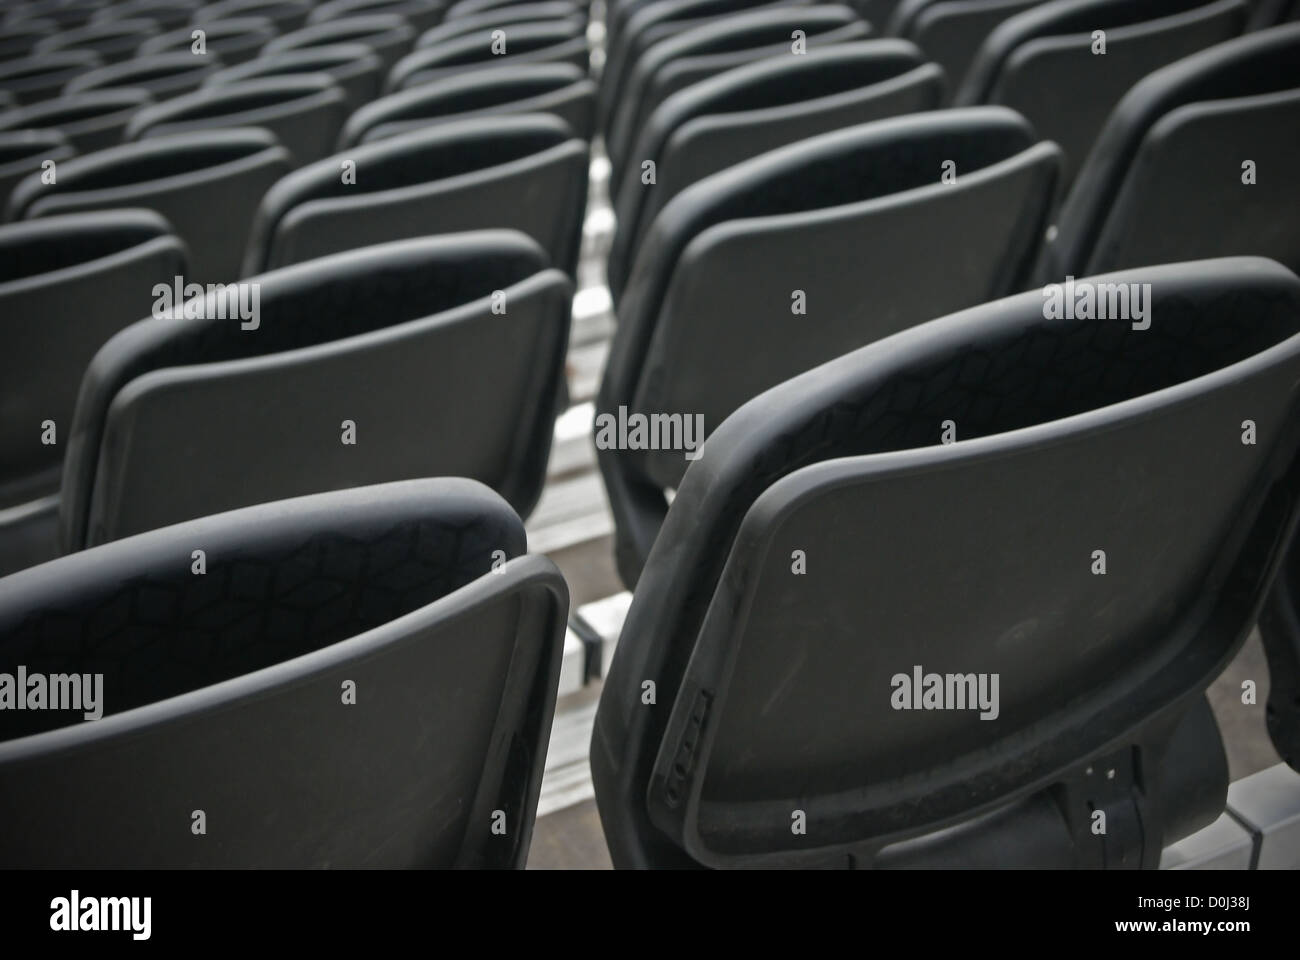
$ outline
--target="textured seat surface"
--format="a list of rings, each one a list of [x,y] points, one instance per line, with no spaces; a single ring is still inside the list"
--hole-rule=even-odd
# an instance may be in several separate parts
[[[171,523],[260,502],[351,486],[430,476],[467,476],[492,486],[523,515],[532,509],[544,480],[567,339],[571,286],[530,239],[511,231],[443,235],[374,246],[260,275],[246,282],[174,305],[167,322],[135,324],[105,344],[87,370],[78,402],[64,477],[60,521],[65,553]],[[183,476],[187,482],[157,486],[157,476]]]
[[[185,279],[204,284],[230,282],[238,277],[244,248],[239,238],[248,236],[259,200],[268,188],[290,170],[290,155],[267,130],[236,128],[154,138],[74,158],[60,165],[57,183],[42,184],[39,174],[31,174],[15,187],[9,199],[8,216],[13,220],[126,207],[147,207],[164,216],[187,246],[192,275]]]
[[[1244,642],[1277,564],[1284,531],[1294,528],[1300,494],[1300,279],[1271,260],[1238,258],[1137,269],[1093,278],[1073,292],[1124,289],[1145,298],[1147,325],[1103,311],[1047,309],[1063,289],[1030,292],[930,322],[830,362],[755,398],[720,427],[683,480],[628,612],[597,714],[590,761],[602,823],[616,865],[933,865],[934,837],[960,848],[948,865],[1156,866],[1162,844],[1189,834],[1220,815],[1228,786],[1222,747],[1201,695]],[[1258,417],[1257,444],[1242,444],[1243,410]],[[1090,830],[1097,809],[1106,811],[1106,833]]]
[[[536,239],[554,266],[571,273],[576,266],[587,187],[588,149],[558,117],[540,114],[452,121],[361,146],[306,167],[275,185],[264,197],[250,237],[244,271],[245,275],[373,243],[425,235],[435,223],[439,232],[493,228],[516,229]],[[355,182],[346,182],[341,172],[345,163],[355,164]]]
[[[684,188],[731,165],[769,150],[821,133],[877,119],[934,109],[943,97],[944,77],[941,68],[926,62],[918,50],[907,42],[882,40],[840,44],[812,50],[802,56],[773,58],[739,67],[693,85],[667,99],[651,116],[641,132],[614,197],[618,222],[607,265],[610,290],[617,302],[639,243],[660,209]],[[653,183],[645,183],[647,160],[654,164]]]
[[[524,113],[550,113],[566,123],[577,137],[588,142],[592,134],[595,84],[582,69],[567,63],[536,63],[469,71],[396,92],[367,104],[351,114],[340,136],[340,149],[422,129],[444,122],[482,116],[502,116]]]
[[[1024,119],[1002,107],[927,112],[871,123],[810,138],[730,167],[680,192],[659,214],[640,249],[619,308],[619,322],[596,404],[600,414],[679,415],[695,417],[707,435],[749,398],[786,379],[858,347],[939,315],[1022,290],[1048,217],[1059,176],[1060,150],[1037,139]],[[663,489],[676,487],[689,463],[679,448],[600,448],[598,456],[616,523],[615,543],[619,572],[631,587],[663,517]],[[945,164],[955,164],[956,182],[944,182]]]
[[[554,705],[568,600],[564,581],[548,559],[526,555],[524,526],[503,501],[479,484],[459,479],[410,481],[266,504],[159,530],[45,564],[0,582],[0,669],[84,674],[103,718],[83,723],[83,711],[5,711],[0,744],[0,859],[10,866],[287,867],[521,867],[529,845]]]

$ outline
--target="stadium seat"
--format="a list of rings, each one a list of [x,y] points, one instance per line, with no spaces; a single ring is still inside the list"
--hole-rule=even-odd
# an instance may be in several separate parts
[[[24,4],[17,4],[7,9],[9,23],[31,20],[45,20],[54,22],[60,31],[76,29],[87,24],[96,13],[110,5],[111,0],[37,0]]]
[[[612,109],[607,147],[613,171],[620,176],[628,153],[636,145],[632,142],[659,104],[681,89],[731,68],[772,56],[792,56],[796,34],[801,32],[806,49],[863,39],[870,29],[848,6],[830,5],[776,7],[736,15],[692,29],[653,46],[630,67],[627,81]]]
[[[442,19],[446,4],[441,0],[330,0],[317,6],[308,14],[307,23],[311,24],[377,13],[401,15],[417,34],[436,26]]]
[[[1179,60],[1149,75],[1125,95],[1108,120],[1057,219],[1057,232],[1046,246],[1040,277],[1044,282],[1136,264],[1160,263],[1236,254],[1264,255],[1300,272],[1300,225],[1295,218],[1278,216],[1279,211],[1300,209],[1300,138],[1294,134],[1300,127],[1300,24],[1245,35]],[[1247,160],[1255,166],[1252,176],[1244,165]]]
[[[84,72],[70,80],[63,91],[67,95],[95,90],[138,89],[147,93],[158,102],[195,91],[207,77],[220,69],[220,60],[215,55],[199,58],[188,52],[173,52],[140,57],[116,64]]]
[[[679,414],[695,417],[705,435],[756,394],[827,360],[935,317],[1022,290],[1049,216],[1059,177],[1061,155],[1056,145],[1039,141],[1025,119],[1005,108],[967,108],[910,115],[831,132],[769,152],[715,174],[682,191],[664,207],[646,234],[619,305],[617,326],[596,405],[598,416]],[[690,462],[681,448],[633,449],[603,446],[597,436],[598,458],[616,525],[615,548],[619,574],[630,589],[635,584],[667,508],[663,490],[676,488]]]
[[[544,0],[544,2],[517,3],[472,15],[446,20],[420,34],[414,46],[417,50],[480,31],[490,31],[501,26],[535,22],[562,21],[572,21],[585,27],[586,19],[585,11],[575,4],[566,0]]]
[[[1127,270],[1091,279],[1089,290],[1131,290],[1145,301],[1145,326],[1116,311],[1048,309],[1055,292],[1036,290],[929,322],[828,363],[756,397],[719,428],[683,480],[636,591],[601,696],[589,758],[601,820],[615,866],[917,866],[1156,867],[1164,845],[1213,822],[1224,809],[1228,765],[1204,692],[1243,645],[1278,562],[1282,531],[1295,526],[1300,486],[1300,279],[1271,260],[1238,258]],[[1241,444],[1244,416],[1260,424],[1257,445]]]
[[[56,129],[38,130],[20,130],[12,132],[0,132],[0,205],[5,202],[15,185],[29,174],[41,172],[47,159],[57,164],[74,156],[76,151],[69,145],[66,137]],[[4,211],[0,208],[0,222],[4,221]]]
[[[53,34],[38,42],[34,48],[34,54],[38,56],[63,50],[92,50],[108,65],[132,58],[141,36],[151,35],[157,31],[157,24],[151,20],[139,19],[121,20],[113,19],[88,24],[82,27]]]
[[[114,21],[142,19],[152,21],[158,30],[171,31],[188,24],[202,6],[199,0],[120,0],[96,11],[90,20],[91,24]]]
[[[172,297],[164,322],[137,323],[112,338],[91,361],[78,398],[61,490],[59,547],[66,554],[168,524],[275,499],[374,483],[441,475],[470,477],[494,487],[522,516],[533,509],[544,479],[569,328],[571,285],[531,240],[515,232],[486,231],[472,234],[447,234],[364,248],[271,272],[191,300]]]
[[[306,0],[222,0],[222,2],[205,4],[192,21],[196,26],[208,22],[253,17],[269,20],[278,35],[297,30],[304,26],[314,5]]]
[[[310,163],[331,153],[348,112],[346,96],[326,74],[305,74],[258,78],[235,83],[206,86],[195,92],[139,110],[127,128],[125,137],[132,140],[234,127],[257,127],[270,131],[289,152],[295,164]]]
[[[683,189],[735,163],[813,135],[882,118],[937,108],[944,95],[945,78],[942,69],[928,62],[916,47],[903,41],[879,40],[840,44],[812,50],[802,56],[764,59],[720,74],[677,92],[656,109],[641,132],[613,199],[618,220],[607,265],[609,287],[617,303],[641,239],[660,209]],[[644,183],[646,161],[654,163],[654,182]]]
[[[1039,4],[1043,0],[905,0],[895,8],[885,31],[887,35],[911,40],[924,50],[927,56],[945,70],[954,90],[959,87],[976,53],[984,40],[995,27],[1008,18]]]
[[[263,53],[270,54],[305,48],[336,45],[342,43],[361,43],[370,47],[381,60],[386,70],[411,49],[416,35],[415,30],[398,14],[374,14],[316,23],[283,35],[267,45]]]
[[[390,94],[361,107],[349,117],[340,138],[340,149],[422,129],[447,121],[487,115],[503,116],[524,113],[549,113],[563,120],[580,139],[589,141],[592,134],[595,84],[582,69],[567,63],[537,63],[475,70]]]
[[[200,24],[193,24],[152,37],[141,44],[136,52],[137,57],[160,53],[186,52],[198,56],[197,40],[194,35],[197,30],[202,32],[204,56],[213,56],[225,66],[239,64],[256,57],[277,34],[274,24],[265,17],[241,17],[222,20],[205,20]]]
[[[0,381],[5,387],[0,409],[0,576],[57,555],[57,509],[61,462],[71,435],[74,406],[82,377],[94,353],[118,330],[150,315],[156,283],[170,284],[185,271],[185,251],[162,217],[147,210],[120,210],[62,216],[0,227],[0,335],[6,347],[0,354]]]
[[[101,720],[81,722],[86,711],[5,710],[0,743],[0,861],[23,867],[522,867],[528,851],[553,713],[568,604],[565,582],[549,559],[527,554],[524,526],[499,496],[470,480],[438,479],[395,483],[265,504],[162,529],[48,563],[11,577],[0,592],[0,669],[85,674],[81,705],[94,698]]]
[[[482,29],[416,50],[395,64],[389,74],[385,88],[389,92],[406,89],[470,71],[502,66],[535,63],[570,63],[586,72],[588,65],[588,48],[585,26],[577,19],[501,25],[492,29]]]
[[[10,60],[31,58],[36,43],[58,31],[58,24],[49,20],[20,20],[13,22],[0,22],[0,65]]]
[[[1003,104],[1023,113],[1043,136],[1060,144],[1066,155],[1066,180],[1071,180],[1083,162],[1108,114],[1131,86],[1147,74],[1175,60],[1240,34],[1245,24],[1245,4],[1238,0],[1056,0],[1033,7],[1002,22],[982,43],[954,99],[955,105]],[[1099,32],[1105,35],[1105,54],[1102,50]]]
[[[133,143],[70,159],[59,165],[57,183],[44,184],[35,172],[15,186],[9,198],[8,217],[14,221],[58,214],[107,210],[123,207],[144,207],[162,214],[186,246],[191,274],[186,280],[205,284],[228,282],[238,278],[244,243],[263,192],[290,170],[289,154],[266,130],[247,128],[184,134]]]
[[[218,71],[204,83],[209,86],[222,85],[263,78],[289,76],[305,73],[319,73],[328,76],[343,93],[349,109],[353,110],[368,103],[378,95],[385,72],[383,63],[369,47],[357,42],[327,46],[303,48],[265,55],[239,65]]]
[[[103,66],[103,60],[91,50],[64,50],[57,52],[10,60],[0,64],[0,89],[7,91],[19,105],[28,105],[59,96],[68,82],[79,74]]]
[[[153,102],[147,91],[136,89],[114,89],[71,94],[46,100],[0,114],[0,131],[43,129],[58,129],[78,152],[86,153],[120,144],[129,122],[143,108]]]
[[[588,149],[563,122],[553,116],[532,114],[453,121],[353,148],[298,171],[273,186],[263,199],[248,244],[245,275],[371,244],[441,232],[506,228],[518,230],[537,240],[553,265],[573,275],[577,257],[587,185]],[[344,169],[350,163],[356,175],[345,183]]]

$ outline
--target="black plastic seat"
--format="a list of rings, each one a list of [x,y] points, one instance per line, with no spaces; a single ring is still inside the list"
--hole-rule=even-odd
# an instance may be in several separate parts
[[[82,27],[53,35],[39,42],[34,49],[36,56],[68,49],[87,49],[93,51],[108,65],[130,59],[133,55],[141,36],[149,36],[158,31],[158,25],[152,20],[138,19],[123,20],[112,19],[92,23]]]
[[[370,244],[453,231],[506,228],[523,232],[539,243],[553,265],[572,275],[576,267],[587,188],[588,148],[559,118],[538,114],[453,121],[354,148],[301,169],[270,188],[262,202],[248,242],[245,275]],[[344,183],[340,172],[345,160],[355,164],[355,183]]]
[[[91,361],[79,396],[63,478],[60,517],[60,548],[68,553],[174,522],[280,498],[381,482],[441,475],[467,476],[494,487],[522,516],[529,512],[542,491],[569,328],[572,286],[532,240],[512,231],[483,231],[470,234],[446,234],[364,248],[263,274],[242,285],[176,306],[166,322],[134,324],[110,340]],[[187,482],[158,485],[158,477],[183,476]]]
[[[362,15],[379,14],[397,14],[402,16],[417,34],[436,26],[442,20],[446,5],[442,0],[329,0],[315,7],[308,16],[307,23],[312,24]]]
[[[566,62],[495,67],[453,76],[385,96],[355,111],[348,119],[340,138],[340,150],[445,122],[486,115],[500,116],[524,113],[549,113],[563,120],[578,138],[589,142],[592,132],[596,85],[583,70]]]
[[[416,33],[403,17],[396,14],[373,14],[323,22],[307,26],[278,38],[267,46],[264,52],[270,54],[296,49],[336,45],[340,43],[361,43],[370,47],[383,63],[386,71],[411,49]]]
[[[731,68],[776,55],[791,55],[794,31],[802,31],[806,49],[867,38],[870,28],[850,8],[836,4],[829,5],[774,7],[737,15],[687,31],[653,46],[631,66],[626,85],[613,109],[607,147],[613,171],[620,175],[635,136],[642,130],[654,110],[674,92]]]
[[[386,82],[386,91],[392,92],[417,86],[469,71],[499,66],[535,63],[569,63],[587,71],[589,54],[585,27],[579,20],[527,22],[477,30],[412,52],[393,66]],[[505,53],[494,52],[503,34]]]
[[[939,315],[1022,290],[1052,208],[1061,162],[1060,150],[1052,143],[1038,142],[1027,121],[1003,107],[919,113],[819,135],[748,160],[696,183],[665,205],[643,240],[618,309],[618,324],[596,405],[598,416],[691,414],[708,434],[752,396],[823,362]],[[663,490],[677,487],[690,462],[682,449],[601,447],[597,452],[616,526],[615,548],[618,571],[629,588],[635,583],[667,509]],[[956,183],[941,182],[945,163],[955,163]]]
[[[12,7],[9,13],[9,22],[15,22],[38,19],[52,21],[56,23],[61,31],[76,29],[87,24],[96,13],[110,5],[111,0],[36,0],[19,6]]]
[[[718,429],[682,482],[628,612],[598,707],[590,758],[598,809],[615,866],[919,866],[1156,867],[1164,846],[1214,821],[1224,809],[1228,764],[1204,692],[1243,644],[1278,563],[1281,531],[1295,526],[1300,484],[1300,279],[1270,260],[1240,258],[1128,270],[1089,282],[1145,288],[1148,326],[1135,330],[1127,317],[1048,319],[1040,289],[921,325],[785,382],[747,404]],[[1241,445],[1243,410],[1259,419],[1258,445]],[[955,443],[941,442],[945,422],[955,423]]]
[[[57,183],[43,184],[35,172],[19,183],[9,197],[8,216],[13,220],[126,207],[146,207],[163,215],[186,245],[191,272],[185,280],[204,284],[234,281],[238,276],[243,251],[241,238],[247,237],[257,207],[265,190],[291,170],[289,154],[268,131],[252,128],[207,131],[146,140],[76,157],[59,165]]]
[[[192,22],[199,26],[206,22],[252,17],[268,19],[278,35],[303,28],[314,6],[307,0],[222,0],[222,2],[205,4]]]
[[[278,35],[274,24],[266,17],[240,17],[224,20],[205,20],[200,24],[193,24],[149,38],[138,46],[136,56],[143,56],[160,53],[193,52],[196,41],[193,35],[197,29],[203,32],[205,55],[213,56],[226,66],[242,63],[257,56]]]
[[[422,32],[417,39],[414,50],[419,50],[479,31],[490,31],[505,25],[552,21],[573,21],[586,25],[586,15],[584,10],[568,0],[544,0],[544,2],[516,3],[480,13],[446,20]]]
[[[447,8],[444,19],[449,20],[479,15],[486,12],[519,4],[522,0],[458,0]]]
[[[885,30],[888,35],[909,39],[917,44],[929,58],[943,67],[954,89],[959,87],[983,41],[995,27],[1008,18],[1040,4],[1044,0],[906,0],[895,7]]]
[[[549,559],[527,554],[524,526],[499,496],[470,480],[429,479],[342,491],[257,506],[170,527],[45,564],[0,582],[0,663],[4,669],[86,674],[89,698],[99,677],[101,720],[83,723],[84,712],[5,710],[0,745],[0,860],[12,867],[522,867],[528,851],[555,701],[568,604],[567,587]],[[192,572],[194,550],[205,551],[205,574]]]
[[[214,55],[199,57],[185,53],[165,53],[135,58],[121,63],[88,71],[70,80],[65,89],[66,94],[82,93],[93,90],[118,89],[132,89],[143,90],[155,100],[161,101],[186,94],[198,89],[205,79],[221,68],[220,60]]]
[[[191,19],[202,6],[199,0],[121,0],[96,11],[90,20],[91,24],[111,21],[145,19],[153,22],[158,30],[171,31],[191,22]]]
[[[349,43],[329,46],[301,48],[262,56],[248,62],[216,72],[204,85],[221,85],[262,78],[288,76],[305,73],[317,73],[327,75],[343,93],[350,109],[356,109],[378,96],[385,72],[383,61],[365,44]]]
[[[1268,27],[1285,23],[1300,21],[1300,0],[1258,0],[1254,7],[1250,22],[1251,29],[1264,29]]]
[[[331,153],[348,112],[347,98],[328,76],[316,74],[268,77],[221,85],[206,86],[195,92],[138,111],[127,128],[126,137],[133,140],[214,129],[237,127],[258,127],[270,131],[289,152],[296,164],[309,163]]]
[[[64,50],[58,52],[0,62],[0,88],[8,92],[19,105],[28,105],[59,96],[68,82],[79,74],[103,66],[103,60],[91,50]]]
[[[805,0],[658,0],[652,3],[618,6],[610,20],[598,107],[599,124],[603,132],[608,132],[614,110],[620,102],[632,68],[640,57],[653,45],[691,29],[751,11],[772,7],[809,5]]]
[[[803,55],[765,59],[723,73],[693,85],[665,100],[649,117],[614,195],[618,221],[607,263],[609,287],[617,303],[642,238],[660,209],[683,189],[720,170],[764,152],[821,133],[874,120],[937,108],[944,96],[945,81],[942,69],[931,63],[910,43],[894,40],[869,40],[814,49]],[[642,183],[644,162],[655,163],[654,184]]]
[[[0,132],[0,205],[5,202],[15,185],[30,174],[42,172],[45,160],[54,161],[56,165],[74,156],[76,152],[68,142],[66,137],[57,129],[21,130],[11,132]],[[0,222],[4,221],[4,211],[0,208]]]
[[[57,510],[61,463],[72,433],[73,413],[82,376],[96,351],[118,330],[150,315],[158,282],[170,286],[185,270],[185,250],[163,218],[150,211],[129,209],[55,217],[0,227],[0,336],[5,344],[0,363],[0,576],[57,556]]]
[[[0,64],[13,60],[30,58],[33,54],[36,44],[46,37],[58,32],[58,25],[52,20],[20,20],[0,23]]]
[[[148,92],[140,89],[115,89],[90,91],[57,97],[0,114],[0,131],[14,131],[28,129],[58,129],[78,152],[85,153],[121,144],[126,127],[139,111],[153,102]]]
[[[1240,0],[1055,0],[1010,17],[993,30],[979,49],[953,102],[958,105],[993,103],[1009,106],[1025,115],[1044,136],[1060,144],[1066,153],[1067,183],[1079,169],[1111,110],[1133,84],[1161,66],[1242,33],[1247,8]],[[1093,33],[1105,31],[1107,53],[1093,54]]]
[[[1149,75],[1125,95],[1104,126],[1059,215],[1055,237],[1045,247],[1040,279],[1045,281],[1137,263],[1153,263],[1241,254],[1266,256],[1300,272],[1300,221],[1280,213],[1300,209],[1300,183],[1292,173],[1300,164],[1300,28],[1300,24],[1251,33],[1184,58]],[[1246,159],[1255,164],[1255,184],[1244,184]]]

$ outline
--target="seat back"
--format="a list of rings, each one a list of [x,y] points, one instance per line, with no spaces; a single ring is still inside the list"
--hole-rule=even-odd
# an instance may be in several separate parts
[[[25,19],[14,21],[4,21],[0,26],[0,65],[11,60],[30,58],[37,43],[58,30],[58,26],[53,20],[39,19]]]
[[[825,134],[758,156],[685,189],[663,209],[648,232],[619,305],[619,322],[597,403],[599,414],[682,415],[699,423],[697,433],[708,434],[741,405],[759,393],[811,367],[939,315],[1022,290],[1053,202],[1061,161],[1057,146],[1039,142],[1024,119],[1003,107],[919,113]],[[615,544],[620,573],[632,585],[664,514],[663,488],[676,488],[690,462],[679,445],[632,449],[604,444],[598,433],[596,443],[617,526]],[[737,355],[742,343],[744,363],[720,365],[717,358]],[[944,182],[948,163],[955,164],[956,182]],[[637,488],[654,489],[643,504]]]
[[[203,5],[197,0],[123,0],[98,9],[89,20],[91,24],[125,20],[145,19],[154,22],[156,30],[171,31],[189,23]]]
[[[610,289],[617,302],[640,242],[660,209],[684,188],[720,170],[764,152],[817,134],[882,118],[934,109],[943,97],[944,77],[941,68],[926,62],[918,49],[904,41],[863,41],[813,49],[803,56],[765,59],[730,70],[675,93],[656,109],[639,136],[614,197],[618,219],[607,266]],[[654,182],[644,183],[646,160],[654,163]]]
[[[595,84],[582,69],[568,63],[532,63],[478,70],[451,76],[385,96],[358,109],[349,118],[340,137],[340,149],[426,128],[439,123],[482,116],[501,116],[528,113],[548,113],[564,121],[578,138],[588,142],[592,133]]]
[[[496,9],[446,20],[420,34],[414,47],[418,50],[479,31],[489,31],[507,25],[535,22],[570,20],[586,22],[585,10],[568,0],[542,0],[542,2],[516,3]]]
[[[275,24],[266,17],[245,16],[218,20],[205,19],[200,23],[193,24],[146,39],[137,49],[136,56],[173,52],[187,52],[197,56],[214,56],[225,66],[235,65],[257,57],[271,40],[278,36]],[[199,53],[198,41],[194,36],[195,31],[202,31],[203,53]]]
[[[133,140],[233,127],[260,127],[271,132],[287,150],[296,164],[310,163],[331,153],[348,111],[347,98],[328,76],[307,74],[268,77],[205,87],[192,93],[137,111],[127,128],[126,137]]]
[[[251,17],[263,18],[271,22],[278,35],[299,29],[307,22],[308,15],[314,8],[308,0],[220,0],[220,2],[205,4],[193,22],[199,25],[208,22]]]
[[[271,503],[174,526],[50,562],[0,582],[0,671],[82,678],[80,710],[5,710],[0,745],[0,859],[13,867],[522,867],[528,849],[555,700],[568,600],[563,580],[548,559],[526,555],[523,524],[492,491],[466,480],[420,480]],[[103,718],[82,723],[89,696]],[[207,835],[195,837],[199,809]]]
[[[113,89],[71,94],[45,100],[31,105],[0,113],[0,131],[11,131],[54,128],[60,131],[78,152],[87,153],[120,144],[129,123],[141,109],[153,102],[148,91],[137,89]]]
[[[363,44],[348,43],[329,46],[303,48],[262,56],[237,66],[217,71],[204,84],[211,86],[237,83],[260,78],[290,76],[305,73],[326,75],[344,95],[349,110],[354,110],[370,102],[379,94],[384,74],[384,64],[371,49]]]
[[[60,539],[67,552],[183,520],[269,500],[393,480],[442,475],[471,476],[497,489],[521,514],[530,511],[540,492],[553,429],[569,323],[571,286],[531,240],[514,232],[445,235],[370,247],[279,270],[184,302],[172,295],[169,322],[137,324],[111,339],[91,362],[79,396],[63,483]],[[187,480],[159,487],[158,476],[183,476]]]
[[[7,506],[58,488],[58,468],[72,425],[72,416],[82,375],[97,350],[118,330],[149,315],[156,283],[172,284],[173,278],[184,273],[185,251],[161,216],[144,209],[54,217],[0,227],[0,338],[6,345],[0,359],[0,383],[5,384],[0,403],[0,506]]]
[[[153,100],[161,101],[195,91],[205,79],[220,69],[220,61],[215,55],[199,58],[190,53],[174,52],[139,57],[120,63],[88,71],[70,80],[65,88],[65,95],[105,89],[127,89],[144,90]]]
[[[266,189],[290,170],[289,154],[268,131],[257,129],[229,129],[162,137],[116,147],[69,160],[59,166],[57,182],[45,184],[35,172],[16,185],[9,199],[8,216],[13,220],[126,207],[146,207],[163,215],[186,245],[193,282],[227,282],[238,277],[243,250],[238,238],[247,237],[259,202]]]
[[[1092,278],[1086,288],[1033,291],[925,324],[789,380],[743,407],[717,431],[683,481],[634,597],[601,698],[590,755],[597,801],[615,864],[858,865],[926,862],[924,838],[978,819],[980,865],[1156,866],[1162,845],[1215,820],[1227,794],[1222,749],[1201,698],[1250,632],[1300,501],[1300,279],[1272,261],[1240,258],[1133,270]],[[1105,298],[1121,288],[1145,299],[1143,323]],[[657,710],[641,705],[646,682],[655,684]],[[1107,831],[1094,834],[1092,811],[1105,810]],[[1257,425],[1254,444],[1242,443],[1245,418]],[[1026,807],[1037,794],[1052,823]],[[1048,306],[1076,293],[1070,312]]]
[[[620,175],[636,135],[657,106],[678,90],[734,67],[769,57],[790,55],[795,43],[802,42],[807,49],[866,38],[871,29],[849,8],[838,4],[810,6],[775,7],[732,16],[687,31],[653,46],[634,63],[613,115],[607,146],[613,170]]]
[[[1004,20],[1039,4],[1044,0],[904,0],[894,10],[885,32],[889,35],[909,39],[921,47],[929,58],[943,67],[952,84],[951,92],[959,87],[977,51],[990,32]]]
[[[44,171],[45,160],[53,161],[56,165],[73,156],[77,153],[58,129],[24,130],[10,132],[0,132],[0,203],[4,203],[15,185],[31,173]],[[0,208],[0,222],[4,221],[4,211]]]
[[[159,26],[155,21],[146,19],[114,19],[93,23],[49,36],[35,44],[34,53],[38,55],[70,49],[93,50],[107,65],[131,59],[141,36],[148,36],[157,32]]]
[[[355,148],[305,168],[275,185],[263,199],[249,239],[245,275],[369,244],[421,236],[434,232],[496,228],[517,229],[539,242],[553,265],[572,274],[576,266],[587,187],[588,151],[586,143],[575,138],[564,123],[551,115],[532,114],[508,117],[486,117],[444,123]],[[340,172],[346,162],[355,164],[355,182],[348,183]]]
[[[307,23],[313,24],[358,16],[376,14],[397,14],[403,17],[417,34],[432,28],[442,21],[446,6],[443,0],[330,0],[316,6],[307,17]]]
[[[58,96],[71,79],[82,73],[103,66],[103,60],[91,50],[71,49],[9,60],[0,64],[0,88],[8,92],[19,105],[27,105]]]
[[[585,24],[576,19],[554,21],[526,22],[478,30],[416,50],[394,64],[384,87],[389,92],[407,89],[470,71],[500,66],[536,63],[569,63],[586,72],[588,65],[588,47]]]
[[[1300,166],[1300,139],[1293,134],[1300,125],[1300,25],[1289,25],[1236,38],[1168,65],[1137,84],[1113,111],[1058,217],[1056,234],[1045,248],[1041,275],[1045,281],[1137,263],[1156,263],[1234,254],[1264,255],[1300,271],[1300,223],[1277,212],[1300,208],[1300,184],[1288,172]]]
[[[1025,115],[1045,137],[1059,143],[1066,153],[1068,182],[1085,159],[1109,113],[1132,85],[1159,67],[1242,33],[1246,11],[1243,0],[1059,0],[1035,7],[1003,21],[983,42],[954,100],[957,105],[993,103],[1009,106]]]
[[[386,70],[410,50],[417,33],[404,18],[396,14],[372,14],[316,23],[279,37],[267,45],[265,52],[271,54],[289,50],[346,43],[362,43],[370,47],[383,63]]]

